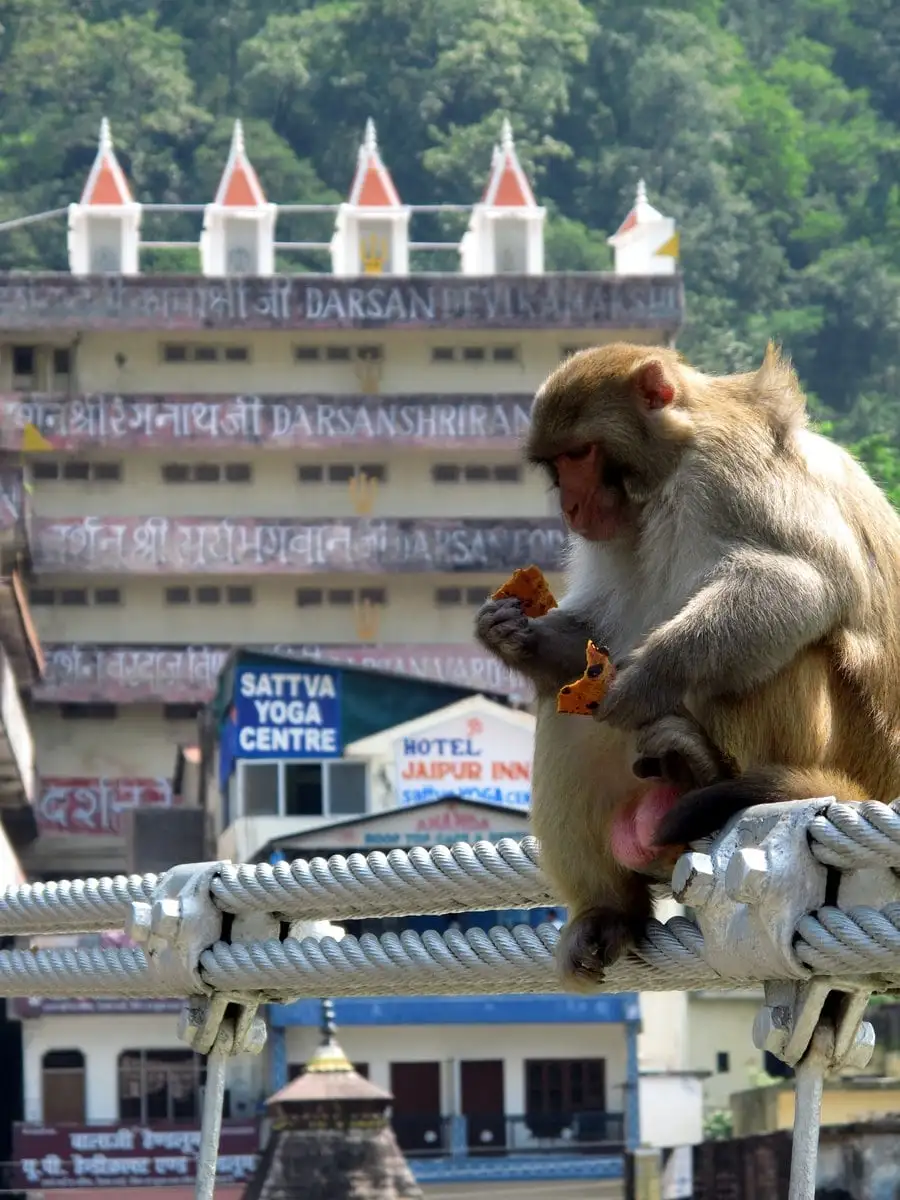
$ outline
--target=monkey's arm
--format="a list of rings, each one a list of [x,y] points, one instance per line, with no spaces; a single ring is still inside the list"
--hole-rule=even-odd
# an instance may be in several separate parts
[[[803,649],[822,638],[839,623],[846,609],[853,578],[852,563],[843,570],[826,574],[807,560],[762,549],[743,548],[732,554],[712,578],[675,617],[656,628],[620,669],[605,704],[595,716],[619,728],[638,728],[675,710],[688,692],[707,698],[730,693],[740,693],[771,678]]]
[[[586,643],[591,634],[587,624],[579,615],[561,607],[552,610],[544,616],[534,619],[526,617],[518,599],[487,600],[476,615],[475,630],[478,640],[512,670],[530,679],[539,691],[557,691],[584,672]]]

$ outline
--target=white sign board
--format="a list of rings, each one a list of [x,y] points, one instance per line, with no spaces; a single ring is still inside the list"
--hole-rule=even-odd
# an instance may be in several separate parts
[[[399,737],[394,743],[395,785],[398,804],[404,806],[421,804],[449,794],[525,810],[530,805],[533,732],[491,714],[469,713],[442,720],[415,733]]]

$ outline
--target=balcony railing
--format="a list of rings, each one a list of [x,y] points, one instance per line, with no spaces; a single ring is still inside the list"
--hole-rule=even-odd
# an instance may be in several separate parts
[[[438,1157],[453,1154],[460,1156],[495,1156],[549,1154],[605,1154],[623,1149],[625,1141],[625,1118],[624,1113],[591,1110],[572,1113],[534,1114],[525,1115],[491,1114],[449,1117],[432,1114],[413,1115],[395,1114],[391,1120],[400,1148],[409,1158]]]

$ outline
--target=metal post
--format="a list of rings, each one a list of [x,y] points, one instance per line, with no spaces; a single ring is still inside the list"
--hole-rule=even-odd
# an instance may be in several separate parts
[[[795,1074],[795,1105],[789,1200],[815,1200],[821,1109],[825,1073],[833,1043],[833,1032],[828,1026],[820,1025],[815,1029],[808,1053],[798,1065]]]
[[[196,1176],[195,1200],[213,1200],[217,1170],[226,1077],[227,1052],[215,1046],[207,1058],[206,1082],[202,1116],[201,1133]]]

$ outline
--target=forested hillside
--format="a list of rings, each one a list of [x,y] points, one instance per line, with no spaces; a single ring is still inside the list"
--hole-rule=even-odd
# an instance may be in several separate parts
[[[605,268],[610,261],[605,239],[631,205],[638,176],[645,177],[653,203],[680,222],[690,316],[679,345],[699,364],[715,370],[744,368],[759,361],[767,335],[782,339],[823,417],[841,439],[856,444],[900,502],[900,117],[900,5],[894,0],[670,0],[659,4],[614,0],[156,0],[0,0],[0,220],[55,208],[77,198],[95,152],[100,115],[109,115],[121,160],[142,200],[204,203],[218,181],[235,115],[244,117],[248,148],[270,198],[284,202],[334,201],[346,194],[365,119],[371,115],[402,198],[412,203],[470,202],[478,195],[503,114],[511,118],[520,154],[549,210],[548,268]],[[60,222],[0,232],[0,268],[59,267],[65,264]],[[184,216],[180,230],[173,223],[148,237],[196,237],[198,222]],[[279,237],[328,238],[327,224],[296,231],[279,222]],[[459,222],[439,228],[436,217],[430,236],[459,235]],[[287,269],[325,267],[310,258]]]

